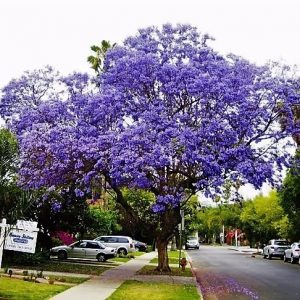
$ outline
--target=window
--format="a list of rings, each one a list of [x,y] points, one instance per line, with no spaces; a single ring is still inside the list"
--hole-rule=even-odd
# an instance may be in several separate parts
[[[99,241],[104,242],[108,242],[109,241],[109,237],[101,237],[99,240]]]
[[[274,241],[274,245],[278,245],[283,246],[289,245],[290,244],[286,241]]]
[[[116,237],[108,237],[107,240],[108,243],[117,243],[118,242]]]
[[[86,248],[96,249],[100,249],[100,245],[98,243],[94,242],[87,242]]]
[[[128,239],[126,238],[118,238],[118,241],[116,242],[121,243],[129,243]]]
[[[82,241],[78,243],[75,247],[80,248],[86,248],[87,242]]]

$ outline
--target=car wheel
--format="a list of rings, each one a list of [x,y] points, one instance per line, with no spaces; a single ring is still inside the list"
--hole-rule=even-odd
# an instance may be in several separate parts
[[[67,259],[67,253],[64,251],[59,251],[57,255],[58,259],[62,260]]]
[[[104,254],[100,254],[97,256],[97,260],[100,262],[105,262],[106,260],[105,255]]]
[[[285,254],[284,254],[283,258],[284,262],[287,262],[288,260]]]
[[[295,260],[293,256],[294,255],[291,255],[291,259],[290,260],[291,264],[295,264]]]
[[[263,257],[265,260],[267,256],[266,253],[265,255],[263,251]]]
[[[123,248],[122,248],[118,250],[118,254],[121,255],[127,255],[127,250]]]
[[[270,261],[272,258],[272,256],[268,250],[268,254],[267,257]]]

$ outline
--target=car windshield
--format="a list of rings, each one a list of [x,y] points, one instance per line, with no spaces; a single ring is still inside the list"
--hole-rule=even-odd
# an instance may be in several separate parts
[[[106,246],[100,242],[97,243],[101,246],[99,247],[106,248]]]
[[[193,238],[188,238],[189,241],[197,241],[197,238],[191,237]]]
[[[275,240],[274,245],[281,245],[286,246],[284,245],[288,245],[290,244],[286,241],[276,241]]]

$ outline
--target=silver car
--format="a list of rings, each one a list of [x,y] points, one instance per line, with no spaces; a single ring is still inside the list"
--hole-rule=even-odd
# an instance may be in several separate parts
[[[135,248],[134,243],[131,237],[125,236],[115,236],[111,235],[113,236],[100,236],[94,239],[94,240],[99,241],[106,246],[115,248],[118,254],[126,255],[130,252],[135,252]]]
[[[57,259],[77,258],[92,259],[96,259],[100,262],[103,262],[110,258],[116,257],[116,248],[107,247],[98,241],[90,240],[80,240],[68,246],[65,245],[52,248],[50,251],[50,255],[59,257]]]
[[[263,249],[263,257],[265,258],[272,259],[272,257],[280,257],[282,260],[284,257],[284,251],[289,248],[290,248],[290,245],[288,241],[279,239],[273,239],[268,242],[268,244]]]
[[[285,262],[289,260],[292,264],[295,263],[299,262],[300,252],[300,243],[293,243],[290,248],[290,249],[285,250],[284,255],[284,260]]]
[[[188,237],[186,242],[185,245],[185,249],[188,250],[190,248],[199,249],[199,243],[197,238],[195,237]]]

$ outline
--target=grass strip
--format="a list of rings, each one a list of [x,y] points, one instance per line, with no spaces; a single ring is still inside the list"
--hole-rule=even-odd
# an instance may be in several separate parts
[[[39,271],[41,270],[45,271],[62,272],[71,273],[82,274],[95,275],[99,275],[105,271],[112,268],[108,267],[98,266],[88,265],[78,264],[54,262],[46,262],[48,263],[44,263],[37,266],[9,266],[12,268],[16,268],[26,270],[30,269]]]
[[[168,256],[170,265],[171,264],[178,264],[179,262],[179,251],[175,250],[177,251],[168,251]],[[154,258],[149,262],[152,263],[158,263],[158,258]],[[184,257],[186,257],[186,255],[184,251],[181,251],[181,258]]]
[[[53,296],[69,288],[68,286],[54,285],[24,281],[19,279],[13,278],[0,277],[0,298],[15,300],[43,300],[48,299]]]
[[[110,260],[110,261],[119,262],[127,262],[133,258],[125,257],[116,257],[111,259]]]
[[[81,277],[62,276],[58,276],[50,275],[49,278],[55,281],[68,283],[75,284],[79,284],[84,282],[90,278],[88,277],[83,278]]]
[[[200,299],[195,286],[191,285],[170,284],[164,283],[150,282],[126,281],[106,300],[122,300],[126,299],[135,300],[189,300],[196,300]]]
[[[140,275],[163,275],[176,276],[193,277],[193,275],[191,271],[191,269],[185,269],[185,271],[181,271],[183,270],[177,267],[170,267],[171,271],[172,272],[160,272],[155,269],[157,267],[150,265],[146,265],[140,270],[135,274]]]

